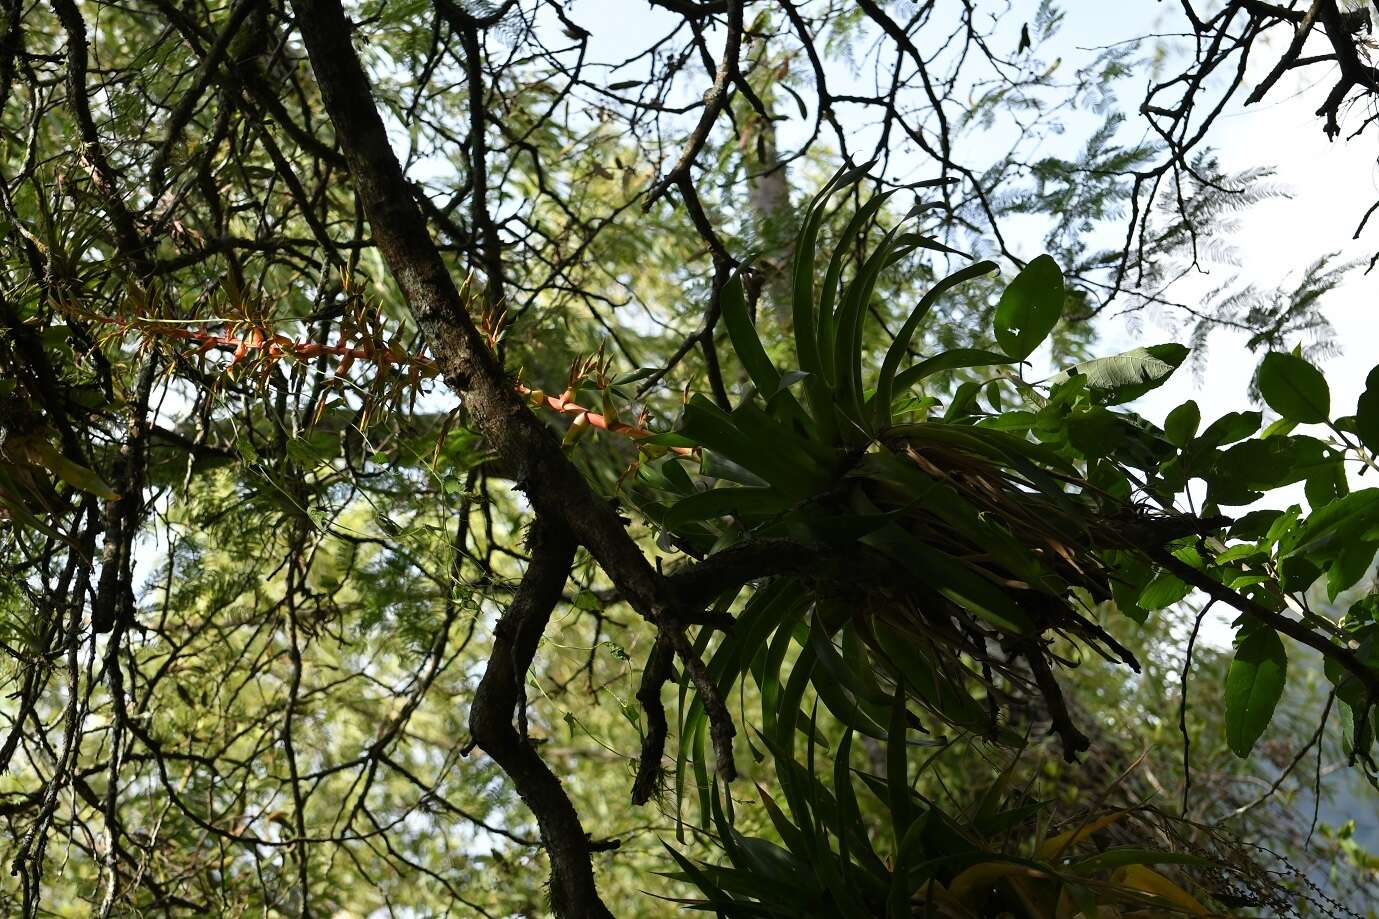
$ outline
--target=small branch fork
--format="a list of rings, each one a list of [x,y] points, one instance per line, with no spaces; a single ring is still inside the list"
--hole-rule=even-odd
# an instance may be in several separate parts
[[[1205,145],[1210,129],[1244,85],[1249,54],[1273,31],[1291,31],[1265,76],[1244,97],[1246,107],[1264,100],[1286,73],[1317,65],[1330,71],[1330,87],[1316,112],[1329,139],[1340,137],[1341,107],[1379,94],[1379,70],[1367,61],[1356,33],[1372,30],[1375,10],[1371,4],[1358,4],[1356,9],[1344,10],[1337,0],[1312,0],[1284,4],[1255,0],[1233,0],[1215,5],[1209,16],[1198,12],[1191,0],[1180,0],[1196,46],[1194,61],[1183,71],[1151,84],[1140,108],[1152,130],[1165,145],[1166,161],[1152,168],[1132,173],[1131,217],[1114,288],[1119,291],[1139,234],[1138,248],[1143,250],[1153,200],[1163,191],[1181,197],[1184,175],[1201,181],[1190,154]],[[1379,114],[1368,113],[1351,138],[1379,121]],[[1353,236],[1357,239],[1379,203],[1361,218]]]
[[[1361,726],[1368,724],[1369,714],[1375,704],[1379,702],[1379,672],[1365,664],[1351,649],[1338,644],[1299,621],[1289,618],[1238,592],[1179,559],[1166,550],[1158,548],[1148,553],[1152,559],[1170,573],[1192,587],[1202,591],[1213,602],[1220,602],[1265,623],[1277,631],[1319,652],[1345,669],[1365,690],[1364,710],[1356,712],[1356,725]]]
[[[611,917],[596,890],[591,860],[591,844],[574,807],[555,776],[514,721],[519,715],[523,684],[542,635],[572,568],[577,542],[564,526],[539,514],[532,525],[527,543],[532,559],[509,606],[496,625],[490,659],[471,705],[469,724],[472,740],[463,753],[477,746],[494,759],[512,781],[522,799],[535,814],[551,864],[551,899],[558,916]]]

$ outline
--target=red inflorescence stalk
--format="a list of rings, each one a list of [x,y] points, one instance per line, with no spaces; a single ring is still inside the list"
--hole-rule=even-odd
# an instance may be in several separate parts
[[[388,346],[376,347],[367,343],[355,346],[343,343],[331,344],[295,340],[276,333],[267,333],[261,328],[253,327],[247,337],[213,333],[204,329],[190,329],[151,324],[139,324],[138,331],[198,343],[198,354],[218,349],[233,352],[229,367],[243,360],[253,351],[259,351],[274,359],[290,356],[305,360],[314,359],[323,355],[333,355],[341,358],[334,373],[340,377],[357,359],[381,364],[414,367],[419,377],[427,378],[439,375],[440,369],[432,359],[412,355]],[[519,383],[514,386],[518,393],[559,413],[572,417],[576,424],[584,424],[637,440],[653,436],[655,432],[591,410],[574,402],[571,391],[555,397]],[[102,317],[128,331],[129,324],[110,317]],[[692,452],[689,448],[677,447],[672,451],[687,455]]]

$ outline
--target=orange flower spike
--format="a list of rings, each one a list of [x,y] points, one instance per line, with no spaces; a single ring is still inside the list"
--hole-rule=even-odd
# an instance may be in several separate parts
[[[247,356],[249,348],[247,343],[242,339],[240,339],[228,364],[227,369],[233,368],[239,362]]]

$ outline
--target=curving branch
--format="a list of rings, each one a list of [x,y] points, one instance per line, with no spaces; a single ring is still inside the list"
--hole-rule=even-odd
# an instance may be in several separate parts
[[[538,820],[544,845],[551,861],[551,897],[558,917],[611,917],[596,890],[591,859],[590,840],[558,778],[547,767],[528,738],[516,728],[515,719],[521,717],[522,684],[573,563],[576,544],[564,526],[538,515],[531,527],[527,544],[532,557],[515,595],[496,627],[490,659],[471,706],[469,724],[473,742],[500,765]]]

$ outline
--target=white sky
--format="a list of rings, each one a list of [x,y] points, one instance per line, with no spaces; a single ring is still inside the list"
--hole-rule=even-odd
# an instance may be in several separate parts
[[[1235,239],[1241,265],[1186,278],[1170,292],[1170,298],[1187,303],[1227,281],[1233,273],[1264,290],[1296,281],[1311,262],[1329,251],[1366,262],[1379,247],[1379,216],[1367,236],[1358,242],[1350,238],[1365,209],[1379,197],[1378,130],[1354,141],[1329,143],[1314,112],[1334,79],[1334,66],[1318,66],[1283,77],[1264,102],[1244,110],[1238,102],[1227,109],[1210,139],[1227,173],[1265,165],[1277,169],[1276,182],[1290,191],[1293,197],[1263,202],[1248,212]],[[1091,61],[1096,47],[1151,33],[1180,32],[1185,24],[1178,4],[1141,0],[1061,0],[1066,14],[1059,34],[1040,54],[1047,59],[1061,57],[1068,70]],[[1228,411],[1246,408],[1246,390],[1258,356],[1247,353],[1242,336],[1214,333],[1200,379],[1185,368],[1165,386],[1135,406],[1155,422],[1183,400],[1194,397],[1202,408],[1203,424]],[[1371,306],[1379,275],[1364,276],[1361,269],[1323,302],[1344,353],[1321,364],[1332,387],[1334,414],[1351,413],[1368,371],[1379,359],[1379,348],[1373,348]],[[593,32],[591,59],[612,60],[642,46],[677,16],[624,0],[573,0],[568,14]],[[1132,323],[1115,316],[1101,322],[1099,354],[1112,354],[1135,346],[1176,340],[1171,326],[1143,313]],[[1121,107],[1130,116],[1122,140],[1133,141],[1145,135],[1144,121],[1134,112],[1150,74],[1126,81],[1119,89]],[[1034,14],[1036,0],[1015,0],[1012,11],[1002,16],[994,47],[1014,50],[1021,25]],[[1100,116],[1069,119],[1068,148],[1078,149]],[[781,112],[793,117],[777,126],[783,148],[805,126],[786,105]],[[1272,64],[1269,53],[1255,52],[1250,85]],[[936,174],[931,164],[915,158],[913,180]],[[813,191],[792,175],[792,194],[797,199]],[[849,80],[839,66],[831,76],[835,92]],[[978,4],[978,18],[998,9],[1001,4]],[[609,83],[637,75],[624,71],[607,75]],[[707,39],[716,54],[721,47],[721,33]],[[1364,115],[1357,110],[1350,119],[1352,130]],[[1037,255],[1037,238],[1031,235],[1029,248]],[[850,106],[837,110],[846,123]],[[1112,238],[1119,239],[1124,227],[1116,226]]]
[[[1351,238],[1364,211],[1379,198],[1379,133],[1372,131],[1352,141],[1328,142],[1315,111],[1334,79],[1335,67],[1318,66],[1282,79],[1264,101],[1246,109],[1238,103],[1229,107],[1218,122],[1212,139],[1227,172],[1259,166],[1275,167],[1277,182],[1290,191],[1292,197],[1261,202],[1247,213],[1234,240],[1240,258],[1239,277],[1262,288],[1291,284],[1316,257],[1332,251],[1363,263],[1345,284],[1324,299],[1324,312],[1334,327],[1342,354],[1319,362],[1332,389],[1333,415],[1351,414],[1369,369],[1379,362],[1379,348],[1375,347],[1374,297],[1379,287],[1379,269],[1366,276],[1362,267],[1379,248],[1379,220],[1357,241]],[[1244,336],[1214,333],[1200,380],[1185,369],[1164,387],[1139,401],[1137,408],[1157,422],[1174,406],[1191,397],[1201,405],[1204,422],[1245,405],[1250,375],[1261,355],[1245,351]],[[1115,319],[1102,323],[1103,353],[1113,353],[1126,347],[1175,339],[1161,324],[1149,322],[1139,334]],[[1113,41],[1126,26],[1092,20],[1085,40],[1079,36],[1083,8],[1102,10],[1123,5],[1073,0],[1065,29],[1078,45]],[[1209,275],[1185,279],[1172,299],[1187,302],[1226,281],[1233,272],[1218,268]],[[1273,62],[1267,54],[1259,54],[1250,72],[1256,76]],[[1351,115],[1349,129],[1353,130],[1365,114],[1358,110]],[[1144,3],[1157,12],[1167,5]],[[1166,16],[1155,17],[1164,26]]]

